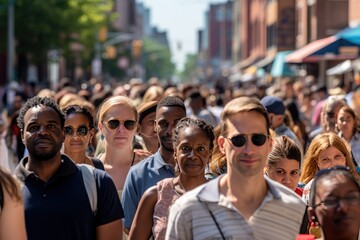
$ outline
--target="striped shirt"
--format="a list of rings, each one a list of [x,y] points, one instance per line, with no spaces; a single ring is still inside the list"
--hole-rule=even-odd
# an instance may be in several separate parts
[[[209,210],[212,212],[218,225],[226,239],[238,239],[245,240],[249,239],[266,240],[291,240],[297,238],[305,211],[305,205],[295,192],[271,180],[265,176],[268,187],[268,192],[260,206],[247,221],[241,214],[225,196],[219,192],[219,183],[220,177],[185,194],[176,201],[170,210],[167,230],[165,239],[223,239],[219,230],[210,214]]]

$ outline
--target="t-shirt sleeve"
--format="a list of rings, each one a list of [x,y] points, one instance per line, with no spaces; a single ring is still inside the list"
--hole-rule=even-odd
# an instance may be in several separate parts
[[[133,219],[135,215],[138,204],[139,204],[138,195],[136,188],[136,182],[134,168],[131,168],[126,178],[122,195],[122,205],[123,203],[125,217],[124,222],[124,227],[126,228],[130,228],[132,224]]]
[[[180,204],[179,205],[176,201],[171,207],[169,210],[169,214],[167,227],[165,237],[166,240],[171,239],[173,240],[178,239],[180,240],[185,239],[193,239],[191,232],[191,226],[186,226],[186,223],[189,223],[189,221],[186,221],[182,210]]]
[[[106,172],[99,170],[95,170],[95,175],[97,183],[97,193],[98,199],[96,219],[96,226],[100,226],[120,219],[124,218],[124,214],[120,200],[117,193],[115,185],[111,177]]]

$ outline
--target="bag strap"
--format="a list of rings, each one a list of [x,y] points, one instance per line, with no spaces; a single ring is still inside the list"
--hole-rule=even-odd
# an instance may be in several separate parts
[[[204,204],[209,212],[209,213],[215,224],[217,228],[220,233],[223,240],[225,240],[225,237],[216,219],[207,203],[203,201],[198,197],[197,197],[199,201],[200,202]]]
[[[2,186],[0,181],[0,213],[2,209],[4,204],[4,202],[3,191]]]
[[[87,164],[78,164],[79,167],[82,174],[83,181],[85,186],[88,197],[93,214],[96,215],[97,211],[97,189],[96,182],[94,174],[94,167]]]

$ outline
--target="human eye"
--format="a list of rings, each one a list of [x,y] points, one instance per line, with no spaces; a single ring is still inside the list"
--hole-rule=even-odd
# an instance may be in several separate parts
[[[290,174],[293,176],[297,176],[299,173],[299,171],[298,170],[294,170],[293,172],[292,170]]]
[[[278,169],[277,168],[276,173],[280,175],[284,175],[285,173],[286,172],[282,169]]]
[[[339,154],[335,156],[335,159],[342,159],[343,157],[343,155]]]
[[[200,146],[199,148],[198,146],[198,151],[200,151],[201,152],[206,150],[206,148],[202,146]]]
[[[190,147],[186,145],[183,145],[179,148],[184,152],[190,151]]]
[[[321,158],[320,161],[323,162],[329,162],[330,159],[328,158]]]
[[[31,132],[35,132],[39,130],[39,126],[37,125],[30,125],[29,127],[28,125],[27,131]]]
[[[338,199],[334,197],[330,197],[326,199],[323,201],[323,202],[325,206],[329,207],[333,207],[337,205],[338,201]]]
[[[168,122],[164,120],[165,121],[160,121],[159,124],[160,127],[163,128],[167,127],[169,124]]]
[[[51,129],[56,129],[57,125],[56,127],[56,124],[50,123],[52,124],[48,124],[47,128],[53,130]]]
[[[360,193],[358,192],[354,192],[350,194],[345,197],[344,198],[345,201],[349,203],[358,203],[360,200]]]

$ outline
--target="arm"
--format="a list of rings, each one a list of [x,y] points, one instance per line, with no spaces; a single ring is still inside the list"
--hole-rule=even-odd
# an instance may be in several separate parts
[[[114,239],[121,240],[122,238],[122,232],[121,230],[123,226],[122,225],[122,220],[120,219],[115,221],[114,221],[97,227],[96,230],[97,240],[116,240]]]
[[[146,240],[150,238],[152,234],[153,220],[153,215],[155,206],[157,202],[158,198],[157,186],[153,186],[147,190],[144,194],[141,199],[133,221],[129,236],[129,239],[142,239]]]
[[[4,206],[1,210],[0,215],[0,240],[27,240],[26,232],[24,212],[24,207],[22,201],[17,201],[11,197],[5,188],[3,188],[4,202]]]

